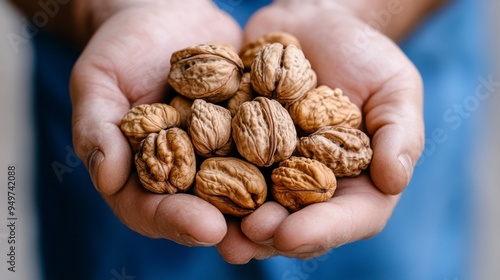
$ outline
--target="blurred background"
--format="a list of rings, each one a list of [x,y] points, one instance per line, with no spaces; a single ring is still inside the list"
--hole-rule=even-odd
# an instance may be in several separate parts
[[[426,93],[438,94],[443,91],[438,105],[426,103],[426,124],[427,142],[424,154],[415,171],[415,178],[401,200],[387,229],[372,242],[395,239],[395,243],[416,243],[407,250],[419,249],[414,252],[417,260],[424,257],[432,259],[432,265],[415,263],[416,270],[430,270],[431,266],[454,267],[446,261],[446,256],[466,252],[455,247],[463,236],[453,230],[463,217],[467,221],[468,233],[463,233],[469,241],[467,255],[460,259],[465,269],[439,274],[445,279],[498,279],[500,254],[500,219],[497,215],[500,211],[500,175],[498,171],[500,154],[500,130],[498,124],[500,112],[496,106],[500,106],[500,77],[499,73],[500,58],[495,50],[500,47],[499,33],[500,19],[494,12],[500,11],[500,1],[491,0],[470,8],[481,13],[472,19],[463,19],[458,25],[453,10],[445,17],[429,19],[430,23],[416,31],[413,37],[402,43],[402,47],[410,58],[420,58],[416,64],[425,73]],[[33,47],[30,40],[36,35],[25,29],[26,23],[22,16],[18,14],[4,1],[0,1],[0,129],[1,133],[0,144],[0,279],[40,279],[39,250],[40,244],[35,193],[35,123],[33,91]],[[15,166],[16,173],[15,204],[15,273],[9,271],[9,259],[11,231],[8,227],[7,172],[9,166]],[[472,180],[468,182],[455,182],[453,177],[439,178],[439,169],[456,168],[457,172],[470,172]],[[436,41],[443,34],[459,36],[475,33],[474,39],[462,38],[463,46],[451,46]],[[412,196],[421,197],[425,200],[430,191],[435,193],[435,199],[425,206],[413,204]],[[459,205],[448,203],[446,197],[467,196],[468,200]],[[414,219],[414,228],[399,229],[399,220]],[[434,224],[442,221],[429,219],[434,215],[438,216],[447,213],[450,224]],[[455,162],[455,155],[473,150],[465,162]],[[423,179],[432,170],[437,171],[435,185]],[[443,21],[442,30],[428,31],[436,21]],[[465,64],[454,61],[452,55],[465,56]],[[473,90],[480,86],[488,91],[479,96]],[[456,77],[470,81],[465,88],[448,84],[464,85],[464,81],[458,81]],[[465,142],[456,141],[463,134],[471,138]],[[65,158],[54,158],[54,162],[64,163]],[[433,250],[433,246],[439,247],[441,251],[438,255]],[[473,69],[467,72],[460,70],[469,66]],[[413,213],[412,209],[423,210],[427,212]],[[406,235],[407,239],[400,236],[394,239],[394,234]],[[426,97],[426,102],[438,97]],[[429,236],[418,236],[422,231]],[[442,172],[443,176],[449,176],[449,172]],[[456,192],[449,192],[456,185]],[[430,229],[418,231],[424,226]],[[448,86],[443,88],[443,79]],[[475,61],[479,56],[483,61]]]

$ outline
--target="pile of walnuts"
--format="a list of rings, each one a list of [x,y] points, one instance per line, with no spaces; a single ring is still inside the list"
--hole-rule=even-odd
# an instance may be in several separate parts
[[[172,54],[168,82],[178,94],[168,103],[142,104],[131,109],[122,119],[121,127],[135,153],[135,165],[143,187],[154,193],[165,193],[190,192],[211,203],[225,214],[241,217],[251,213],[267,200],[272,198],[292,212],[314,203],[328,201],[334,194],[338,177],[359,175],[369,165],[372,155],[369,137],[357,128],[361,123],[361,112],[340,89],[317,85],[316,74],[301,50],[298,40],[290,34],[280,32],[266,35],[245,45],[238,55],[230,46],[222,44],[204,44],[188,47]]]

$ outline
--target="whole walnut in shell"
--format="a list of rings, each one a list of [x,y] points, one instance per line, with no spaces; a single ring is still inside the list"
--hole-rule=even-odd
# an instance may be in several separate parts
[[[261,48],[253,60],[251,68],[251,82],[253,89],[261,95],[269,98],[274,99],[283,104],[291,103],[299,99],[308,91],[316,87],[317,83],[317,78],[315,73],[312,69],[310,63],[305,57],[302,51],[294,45],[289,45],[285,47],[279,43],[268,44]]]
[[[349,98],[343,94],[342,90],[337,88],[333,90],[327,86],[320,86],[317,88],[309,91],[299,100],[287,106],[287,108],[295,124],[306,133],[312,133],[324,126],[343,126],[347,127],[358,128],[361,123],[361,112],[357,106],[349,100]]]
[[[202,163],[198,172],[196,175],[195,192],[198,196],[209,202],[220,210],[222,213],[240,217],[244,216],[252,212],[265,202],[267,195],[267,186],[263,175],[255,166],[243,160],[229,157],[214,157],[206,160]]]
[[[173,53],[171,59],[171,67],[168,79],[169,84],[180,94],[191,99],[203,99],[207,101],[216,103],[227,99],[233,95],[238,89],[243,69],[243,65],[241,60],[231,47],[220,44],[202,44],[183,49]]]
[[[196,162],[194,150],[188,134],[179,128],[172,128],[167,130],[163,130],[158,133],[150,133],[141,143],[135,157],[136,168],[143,187],[154,193],[165,193],[172,194],[189,190],[192,185],[196,171]]]
[[[200,99],[198,99],[193,102],[191,109],[191,116],[189,120],[189,133],[194,146],[199,155],[204,157],[221,156],[225,156],[229,154],[233,146],[233,142],[231,124],[232,119],[230,111],[223,107],[209,103]]]
[[[188,129],[188,120],[191,115],[191,107],[193,103],[193,100],[187,98],[181,95],[177,95],[170,101],[170,106],[174,107],[178,112],[180,116],[180,127],[184,129]]]
[[[238,110],[241,105],[245,102],[253,100],[257,96],[251,85],[250,80],[250,73],[244,73],[241,79],[240,86],[236,94],[227,100],[227,107],[230,111],[232,116],[234,116]]]
[[[161,130],[180,126],[180,116],[176,109],[166,104],[158,103],[152,104],[141,104],[130,109],[121,120],[121,130],[127,138],[134,151],[136,151],[139,143],[151,133],[160,132]]]
[[[300,44],[297,38],[291,34],[284,32],[271,32],[273,33],[268,33],[260,37],[246,43],[241,49],[239,54],[242,60],[243,64],[246,69],[250,69],[253,59],[263,46],[270,43],[280,43],[285,46],[294,45],[300,48]]]
[[[336,189],[337,183],[336,178],[332,170],[320,162],[315,160],[302,157],[292,157],[280,163],[278,168],[274,169],[272,173],[272,182],[273,180],[272,192],[275,200],[290,211],[294,212],[299,210],[310,204],[328,201],[333,195]]]
[[[334,173],[336,177],[351,176],[356,176],[360,174],[362,170],[366,169],[371,161],[373,152],[370,146],[370,140],[368,136],[360,130],[352,128],[336,126],[328,126],[319,129],[314,133],[306,137],[300,138],[297,148],[297,153],[301,156],[318,160],[330,168]]]
[[[243,103],[234,117],[232,121],[233,137],[238,151],[244,158],[258,166],[269,166],[276,162],[279,162],[290,157],[296,147],[297,139],[295,127],[291,118],[285,108],[278,102],[264,97],[257,97],[252,101]]]

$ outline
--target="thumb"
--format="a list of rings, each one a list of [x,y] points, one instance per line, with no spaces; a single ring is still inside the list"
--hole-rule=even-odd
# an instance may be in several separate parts
[[[370,168],[370,176],[377,187],[386,194],[398,194],[407,186],[411,179],[414,167],[422,152],[424,145],[424,124],[422,116],[422,83],[416,71],[409,71],[411,77],[399,77],[385,84],[382,90],[370,98],[364,106],[366,127],[368,131],[372,136],[372,148],[374,152]]]
[[[72,121],[73,143],[76,153],[86,165],[94,185],[97,190],[107,195],[114,194],[122,188],[129,176],[131,167],[132,152],[127,140],[121,131],[120,126],[121,119],[129,108],[129,103],[112,80],[98,70],[86,65],[82,66],[77,63],[72,74],[70,88],[73,111]],[[83,73],[93,73],[88,76]],[[99,77],[92,77],[99,73]]]

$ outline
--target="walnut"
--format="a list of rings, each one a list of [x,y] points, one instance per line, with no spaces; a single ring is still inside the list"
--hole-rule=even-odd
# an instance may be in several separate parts
[[[275,200],[293,213],[313,203],[328,201],[335,192],[338,178],[344,176],[357,176],[370,164],[373,152],[367,135],[356,129],[361,123],[361,112],[340,89],[332,89],[326,86],[317,87],[317,76],[301,49],[298,39],[287,33],[277,32],[267,34],[244,45],[240,52],[241,59],[230,45],[210,43],[187,47],[171,54],[168,84],[178,93],[168,105],[162,104],[141,105],[133,108],[123,117],[121,127],[135,153],[135,166],[143,187],[154,193],[168,193],[187,192],[197,195],[215,206],[224,214],[242,217],[251,213],[265,202],[268,191],[272,191]],[[194,192],[189,189],[194,186]]]
[[[352,128],[336,126],[327,126],[317,130],[316,132],[307,137],[300,138],[297,148],[297,153],[302,156],[318,160],[333,170],[336,177],[351,176],[356,176],[360,174],[362,170],[366,169],[371,161],[373,152],[370,146],[370,140],[368,136],[360,130]]]
[[[193,100],[199,98],[216,103],[227,99],[233,95],[238,89],[243,69],[243,65],[241,60],[235,52],[230,47],[220,44],[202,44],[186,48],[173,53],[171,59],[171,67],[168,79],[169,84],[179,93]]]
[[[294,45],[289,45],[285,47],[281,43],[266,44],[257,54],[254,59],[251,68],[251,83],[255,91],[263,96],[274,99],[283,104],[291,103],[299,99],[308,91],[316,87],[317,83],[317,78],[315,72],[313,71],[309,62],[305,57],[302,51]]]
[[[251,101],[255,98],[256,94],[253,89],[250,82],[250,73],[244,73],[241,79],[240,86],[238,90],[234,96],[227,100],[227,106],[230,111],[232,116],[234,116],[238,110],[241,104],[247,101]]]
[[[332,89],[327,86],[320,86],[318,88],[308,91],[303,98],[287,106],[287,108],[295,124],[306,133],[313,133],[318,129],[325,126],[343,126],[347,127],[358,128],[361,122],[361,112],[357,106],[349,100],[349,98],[343,94],[342,90],[338,88]]]
[[[297,140],[295,127],[291,118],[286,110],[277,101],[262,97],[257,97],[252,101],[243,103],[232,121],[233,136],[237,149],[242,156],[249,161],[259,166],[269,166],[276,162],[284,160],[290,157],[296,146]]]
[[[297,211],[310,204],[328,201],[334,194],[337,185],[336,178],[332,170],[319,161],[302,157],[291,157],[291,158],[281,162],[278,168],[274,169],[272,173],[272,182],[273,180],[272,192],[275,200],[291,212]]]
[[[240,217],[249,214],[263,204],[266,199],[267,193],[267,186],[263,175],[255,166],[243,160],[229,157],[214,157],[206,160],[202,163],[198,172],[196,175],[195,192],[198,196],[209,202],[219,209],[222,213]]]
[[[158,132],[164,129],[174,127],[178,127],[180,124],[180,116],[176,109],[166,104],[158,103],[152,104],[142,104],[134,107],[127,112],[121,121],[121,130],[127,138],[133,150],[136,151],[139,143],[151,133]]]
[[[242,60],[243,64],[246,69],[250,69],[253,59],[260,49],[265,45],[269,43],[280,43],[285,46],[294,45],[300,48],[300,44],[298,39],[292,35],[288,33],[284,32],[275,32],[266,34],[265,35],[254,40],[250,41],[243,46],[239,54]]]
[[[229,110],[223,107],[209,103],[200,99],[198,99],[193,102],[191,109],[192,114],[189,120],[189,132],[194,146],[199,155],[204,157],[221,156],[225,156],[229,154],[233,146],[231,123],[231,114]]]
[[[154,193],[167,193],[172,194],[178,192],[187,192],[192,185],[196,171],[196,162],[194,150],[188,134],[179,128],[172,128],[167,130],[163,130],[158,133],[150,133],[141,143],[135,157],[135,161],[138,174],[143,187]]]
[[[193,101],[193,100],[187,98],[181,95],[177,95],[170,101],[170,106],[174,107],[178,112],[180,116],[180,127],[184,129],[188,129],[188,120],[191,114],[191,108]]]

